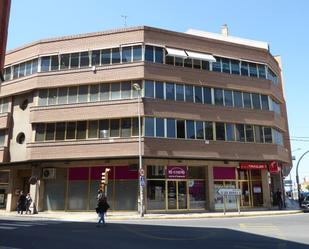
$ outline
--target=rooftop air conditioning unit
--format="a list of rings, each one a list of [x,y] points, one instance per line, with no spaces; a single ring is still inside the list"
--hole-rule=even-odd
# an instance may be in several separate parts
[[[56,169],[54,168],[44,168],[42,173],[43,177],[41,178],[46,179],[55,179],[56,177]]]

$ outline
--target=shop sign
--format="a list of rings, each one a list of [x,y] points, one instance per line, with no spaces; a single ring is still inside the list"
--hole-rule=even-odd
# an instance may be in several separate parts
[[[247,163],[247,162],[245,163],[240,163],[240,169],[251,170],[263,170],[267,169],[267,164],[265,163],[249,163],[251,162]]]
[[[186,179],[187,177],[187,167],[185,166],[167,166],[167,177],[170,179]]]
[[[225,196],[237,196],[241,195],[241,190],[239,189],[227,189],[221,188],[223,189],[219,189],[218,192],[220,195]]]
[[[271,161],[269,164],[269,172],[274,174],[279,172],[279,167],[277,161]]]

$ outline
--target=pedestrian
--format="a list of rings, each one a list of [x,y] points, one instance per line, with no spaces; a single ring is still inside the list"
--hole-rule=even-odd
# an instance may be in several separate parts
[[[99,202],[101,198],[103,198],[104,197],[103,192],[101,189],[99,189],[97,195],[97,202]]]
[[[105,214],[110,207],[105,196],[103,196],[98,202],[98,203],[96,210],[97,214],[98,212],[99,220],[97,224],[97,227],[100,227],[101,224],[105,225]]]
[[[280,190],[278,187],[276,194],[275,194],[278,206],[278,210],[279,208],[281,210],[283,206],[283,204],[282,195]]]
[[[32,202],[32,198],[31,197],[29,192],[26,197],[26,214],[28,214],[28,211],[30,215],[31,213],[30,206]]]
[[[17,203],[17,210],[18,214],[21,214],[22,216],[23,212],[24,210],[25,212],[26,208],[26,197],[23,192],[24,191],[20,191],[20,195]]]

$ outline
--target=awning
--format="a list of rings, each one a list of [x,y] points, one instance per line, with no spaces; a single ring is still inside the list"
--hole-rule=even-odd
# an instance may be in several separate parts
[[[201,53],[189,51],[186,50],[186,54],[187,53],[189,58],[203,60],[211,62],[216,62],[216,60],[213,55]]]
[[[186,58],[188,57],[185,51],[181,49],[169,48],[166,47],[167,53],[168,53],[167,56],[173,56],[177,57]]]

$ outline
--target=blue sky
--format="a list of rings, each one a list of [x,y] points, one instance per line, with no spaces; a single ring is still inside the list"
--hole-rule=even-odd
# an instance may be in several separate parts
[[[116,28],[123,27],[124,19],[120,16],[127,15],[127,26],[147,25],[182,32],[190,28],[200,29],[211,32],[219,32],[222,24],[228,24],[230,31],[230,35],[269,42],[272,55],[282,55],[284,79],[290,131],[292,150],[296,158],[295,165],[300,156],[309,149],[309,118],[308,103],[309,83],[305,73],[308,69],[305,64],[309,55],[308,45],[309,41],[308,29],[309,25],[309,1],[303,0],[292,1],[288,0],[277,1],[273,0],[244,0],[222,1],[196,0],[186,1],[182,0],[172,1],[155,0],[151,1],[134,0],[118,1],[96,0],[12,0],[11,15],[9,30],[8,50],[40,39],[66,35],[100,31]],[[301,162],[299,167],[300,177],[309,176],[309,153]],[[292,176],[295,180],[295,167],[292,171]]]

